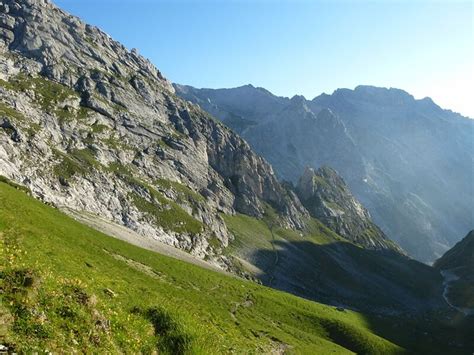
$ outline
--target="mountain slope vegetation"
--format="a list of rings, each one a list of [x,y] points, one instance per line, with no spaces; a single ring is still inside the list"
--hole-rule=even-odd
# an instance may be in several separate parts
[[[339,312],[333,308],[307,301],[242,280],[213,272],[138,248],[104,235],[78,223],[54,209],[44,205],[5,183],[0,183],[0,200],[1,266],[1,307],[3,328],[0,341],[17,351],[24,352],[48,349],[52,351],[96,351],[108,349],[113,352],[127,351],[148,353],[156,349],[172,353],[192,352],[219,353],[233,350],[239,352],[270,352],[281,347],[297,352],[333,351],[338,354],[353,351],[369,353],[399,353],[401,348],[373,333],[364,317],[354,312]]]
[[[1,289],[0,315],[2,322],[0,342],[16,352],[49,351],[123,352],[204,353],[323,353],[404,354],[408,350],[420,353],[442,353],[463,354],[469,347],[468,328],[455,327],[451,324],[439,324],[396,316],[381,316],[368,315],[319,304],[261,286],[252,282],[214,272],[136,247],[100,233],[75,221],[58,211],[32,198],[26,192],[0,181]],[[453,346],[443,340],[444,336],[460,346]]]

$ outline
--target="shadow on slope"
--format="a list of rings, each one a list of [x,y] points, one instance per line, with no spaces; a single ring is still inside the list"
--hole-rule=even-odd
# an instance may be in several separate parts
[[[255,251],[252,259],[257,267],[265,272],[259,277],[264,284],[299,295],[303,297],[336,305],[346,305],[351,307],[387,313],[417,312],[444,306],[442,298],[442,279],[438,271],[428,266],[393,252],[364,249],[346,242],[336,242],[321,245],[310,241],[299,242],[282,240],[273,241],[276,250],[260,249]],[[268,263],[273,260],[273,265]]]
[[[367,312],[377,314],[366,318],[369,328],[380,336],[402,346],[415,354],[471,354],[474,344],[471,333],[474,328],[474,317],[464,317],[448,308],[442,297],[442,278],[436,269],[391,251],[367,250],[346,242],[336,242],[320,245],[310,241],[292,242],[278,240],[273,242],[276,250],[261,249],[256,251],[253,257],[255,265],[265,273],[259,277],[263,284],[310,299],[336,306],[340,312],[346,312],[345,308],[362,309]],[[340,329],[333,329],[335,338]],[[331,332],[331,324],[326,327]],[[273,259],[274,265],[268,262]]]

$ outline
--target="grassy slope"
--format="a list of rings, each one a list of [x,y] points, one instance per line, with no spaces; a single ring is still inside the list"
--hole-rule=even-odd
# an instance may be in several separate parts
[[[219,274],[136,247],[104,235],[78,223],[56,210],[46,206],[7,184],[0,182],[1,290],[0,321],[0,343],[12,345],[19,352],[35,349],[61,350],[67,352],[75,348],[90,352],[99,350],[141,352],[148,353],[158,348],[166,352],[220,353],[234,351],[240,353],[265,352],[288,345],[287,351],[297,353],[346,353],[348,348],[359,353],[399,353],[401,348],[372,333],[363,315],[353,312],[339,312],[332,308],[260,286],[253,283]]]
[[[323,258],[324,254],[312,254],[309,245],[313,243],[323,248],[342,241],[346,245],[352,245],[314,219],[302,237],[297,232],[275,227],[275,219],[269,214],[262,220],[239,214],[234,216],[223,215],[226,224],[235,237],[226,251],[231,255],[235,255],[250,261],[257,258],[259,266],[264,266],[264,272],[271,274],[274,272],[275,255],[272,244],[272,238],[279,247],[278,242],[291,243],[297,247],[303,238],[307,242],[299,252],[292,249],[300,258],[309,257],[300,251],[308,249],[313,258],[303,260],[304,268],[312,269],[315,261],[321,257],[323,261],[315,264],[324,274],[339,283],[356,290],[361,287],[347,273],[338,268],[328,259]],[[471,354],[474,349],[474,338],[472,334],[474,317],[464,318],[458,314],[453,313],[448,310],[428,311],[417,316],[410,315],[406,317],[402,315],[375,319],[370,319],[370,327],[380,335],[416,354]],[[433,290],[433,283],[438,284],[431,278],[438,273],[424,265],[412,260],[400,263],[400,258],[391,259],[377,253],[354,247],[346,250],[347,256],[357,263],[357,267],[368,272],[374,272],[389,280],[395,280],[399,285],[421,297],[429,296],[430,292],[437,292],[441,295],[441,290]],[[371,307],[378,302],[385,304],[393,300],[384,298],[387,294],[379,291],[372,296]],[[283,267],[283,274],[288,270],[298,277],[298,272],[293,268],[297,265],[285,265]],[[280,259],[285,256],[285,250],[279,249]],[[363,289],[362,293],[369,295],[373,290]],[[266,250],[266,253],[255,255],[256,250]],[[461,293],[453,286],[452,295]],[[273,237],[268,226],[273,226]],[[470,290],[463,288],[464,294]],[[262,262],[262,255],[267,257]]]

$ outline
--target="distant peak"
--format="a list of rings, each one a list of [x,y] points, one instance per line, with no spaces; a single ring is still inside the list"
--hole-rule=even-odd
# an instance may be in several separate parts
[[[294,95],[290,100],[291,102],[296,103],[304,103],[306,102],[306,98],[302,95]]]

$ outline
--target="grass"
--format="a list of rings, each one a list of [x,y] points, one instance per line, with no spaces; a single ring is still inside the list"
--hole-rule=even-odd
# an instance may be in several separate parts
[[[273,248],[271,243],[273,240],[278,241],[285,241],[296,242],[304,240],[308,240],[318,244],[327,244],[333,242],[342,240],[342,238],[315,219],[309,219],[306,224],[306,230],[302,232],[278,227],[278,216],[271,207],[266,206],[266,212],[263,219],[258,219],[243,214],[229,215],[221,214],[227,226],[235,237],[227,250],[228,253],[251,253],[258,249],[270,250]],[[274,232],[272,237],[271,229]]]
[[[54,154],[61,159],[60,163],[56,165],[53,169],[54,174],[64,183],[67,183],[75,174],[85,175],[89,173],[91,168],[95,168],[96,169],[101,168],[100,164],[95,158],[93,151],[89,147],[81,150],[77,149],[73,150],[67,154],[61,152],[57,150],[53,150]]]
[[[183,233],[198,234],[204,231],[204,227],[202,223],[194,218],[185,211],[176,203],[166,198],[159,192],[149,186],[146,186],[146,191],[150,194],[151,202],[136,193],[130,193],[133,202],[137,209],[151,217],[156,225],[162,226],[165,230],[169,230],[178,233]]]
[[[0,84],[7,89],[20,92],[30,90],[34,90],[36,98],[36,100],[44,111],[50,112],[57,108],[57,105],[72,97],[79,98],[79,94],[75,91],[61,84],[51,81],[39,76],[37,77],[32,77],[20,74],[7,81],[9,82],[3,81]]]
[[[27,187],[20,185],[1,175],[0,176],[0,183],[3,183],[8,185],[18,190],[20,190],[26,193],[30,194],[31,192]]]
[[[154,184],[162,188],[174,191],[177,195],[178,202],[204,202],[205,198],[200,194],[194,191],[185,185],[178,182],[165,179],[158,179],[154,181]]]
[[[395,307],[400,301],[397,295],[379,287],[378,282],[368,283],[360,280],[339,264],[338,260],[348,263],[362,274],[404,289],[406,293],[423,300],[432,300],[441,296],[441,278],[437,272],[428,266],[400,256],[363,249],[339,236],[314,219],[309,220],[305,231],[298,232],[277,227],[275,213],[267,207],[266,215],[261,219],[239,214],[222,216],[229,230],[236,237],[224,251],[229,257],[239,257],[233,259],[235,268],[252,274],[268,285],[279,287],[278,281],[274,284],[275,277],[285,280],[301,280],[296,284],[305,289],[332,292],[326,286],[334,284],[340,289],[353,293],[347,300],[342,297],[342,303],[366,310],[368,304],[375,309],[379,307]],[[464,319],[451,313],[447,308],[434,308],[422,313],[410,312],[409,318],[404,315],[390,317],[382,316],[376,320],[370,320],[370,326],[381,336],[417,354],[467,354],[469,349],[474,348],[472,333],[474,317]],[[329,321],[323,325],[333,340],[357,353],[371,353],[364,347],[366,343],[363,336],[353,336],[359,329],[336,321]],[[472,299],[472,289],[460,284],[453,284],[449,297],[467,306]],[[341,299],[341,294],[336,293],[323,294],[322,299],[331,302]],[[319,283],[321,287],[315,286],[314,282]],[[254,269],[248,262],[259,269]],[[348,339],[345,334],[352,334]]]
[[[184,353],[267,353],[282,346],[290,353],[350,353],[349,349],[368,354],[394,354],[403,352],[400,347],[376,335],[370,327],[369,319],[356,312],[339,312],[333,308],[305,300],[249,282],[220,274],[133,246],[100,233],[81,224],[4,183],[0,183],[1,289],[0,314],[5,325],[0,341],[19,353],[29,353],[37,351],[67,352],[150,353],[154,351],[177,354]]]
[[[76,109],[72,107],[63,105],[69,99],[74,99],[79,100],[80,96],[79,93],[68,87],[39,76],[35,77],[27,76],[23,74],[19,74],[8,81],[0,80],[0,86],[12,91],[21,92],[29,90],[34,90],[35,96],[35,101],[42,110],[50,114],[54,114],[62,124],[75,118],[80,119],[85,119],[91,111],[90,109],[83,107]],[[3,108],[0,103],[0,114]],[[17,116],[22,115],[17,112]]]
[[[12,107],[2,102],[0,102],[0,116],[5,116],[13,121],[13,122],[18,121],[23,121],[24,119],[24,115]]]

